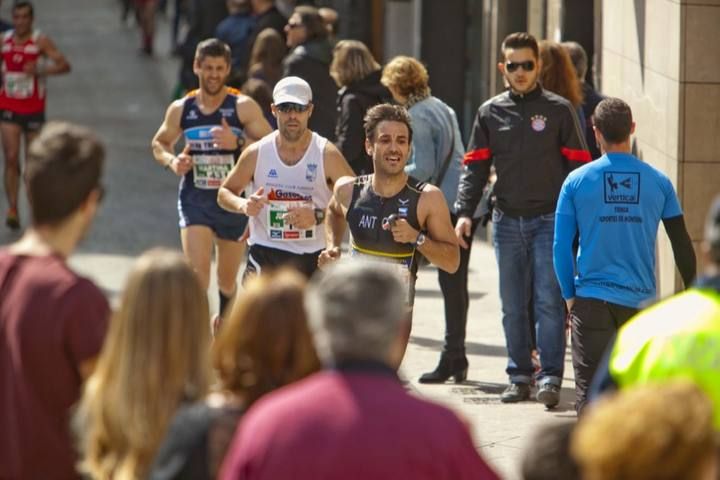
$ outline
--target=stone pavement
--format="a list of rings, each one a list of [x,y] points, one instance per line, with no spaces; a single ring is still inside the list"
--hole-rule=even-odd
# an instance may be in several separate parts
[[[401,370],[412,382],[413,387],[422,395],[452,407],[469,419],[474,429],[475,442],[487,460],[508,479],[519,478],[519,461],[528,435],[543,423],[574,418],[574,387],[570,354],[566,356],[565,378],[559,407],[547,412],[544,406],[533,401],[516,404],[501,404],[499,394],[506,386],[507,378],[504,372],[506,364],[506,353],[501,323],[496,262],[492,246],[476,237],[471,255],[469,279],[470,301],[466,342],[466,349],[470,365],[467,381],[461,384],[425,385],[416,383],[419,375],[434,368],[443,344],[444,318],[442,295],[438,288],[436,269],[424,269],[419,276],[412,333],[407,355]]]
[[[137,54],[138,32],[119,23],[119,2],[115,0],[35,0],[37,26],[49,34],[69,57],[74,70],[68,75],[49,79],[49,118],[67,119],[91,126],[102,136],[109,150],[105,183],[109,193],[89,236],[70,263],[96,280],[113,299],[117,298],[133,260],[145,249],[159,245],[179,249],[176,206],[177,179],[155,164],[150,153],[150,140],[163,117],[175,79],[177,64],[168,55],[169,35],[167,23],[160,21],[158,36],[158,57],[152,61]],[[511,405],[500,404],[498,395],[506,383],[504,338],[501,328],[496,266],[492,250],[486,242],[476,239],[471,261],[470,280],[471,299],[467,340],[470,369],[467,381],[460,385],[419,385],[416,381],[420,374],[434,368],[439,357],[444,330],[442,297],[434,268],[424,269],[419,276],[412,337],[401,371],[418,394],[450,406],[472,422],[477,446],[488,460],[505,478],[518,479],[518,466],[522,448],[529,433],[542,423],[575,418],[571,403],[573,396],[572,370],[568,359],[561,405],[550,413],[534,401]],[[18,238],[2,226],[0,230],[0,246]],[[4,3],[0,16],[9,18],[9,2]],[[27,223],[27,205],[22,203],[22,215]],[[210,302],[216,302],[215,288],[211,287]],[[0,204],[3,214],[6,205],[3,197]]]

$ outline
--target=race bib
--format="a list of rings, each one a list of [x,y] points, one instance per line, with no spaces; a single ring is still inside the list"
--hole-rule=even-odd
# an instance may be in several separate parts
[[[5,72],[3,81],[4,83],[4,90],[7,97],[17,99],[26,99],[31,97],[34,92],[34,76],[20,72]]]
[[[218,189],[221,185],[223,181],[232,169],[234,160],[233,155],[229,154],[225,155],[205,155],[199,154],[193,156],[193,162],[194,184],[196,188],[203,189]]]
[[[307,206],[312,207],[312,204],[304,201],[283,201],[271,200],[266,208],[267,212],[267,217],[268,235],[271,240],[284,241],[290,241],[313,240],[316,238],[316,226],[309,229],[301,230],[289,224],[284,220],[284,216],[292,207]]]

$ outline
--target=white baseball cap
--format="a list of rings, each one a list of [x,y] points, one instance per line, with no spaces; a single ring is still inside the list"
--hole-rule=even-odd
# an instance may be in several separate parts
[[[312,100],[312,91],[309,84],[301,78],[294,76],[290,76],[282,79],[277,83],[273,91],[273,104],[278,105],[285,103],[294,103],[302,105],[308,105]]]

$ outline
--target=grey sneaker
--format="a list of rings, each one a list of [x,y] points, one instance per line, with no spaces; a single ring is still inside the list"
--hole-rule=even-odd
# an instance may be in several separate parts
[[[530,388],[528,384],[518,383],[510,383],[500,396],[501,402],[506,403],[514,403],[519,402],[530,399]]]
[[[537,401],[544,404],[548,409],[553,408],[558,405],[559,401],[560,392],[560,388],[556,385],[549,383],[545,383],[538,389],[536,397]]]

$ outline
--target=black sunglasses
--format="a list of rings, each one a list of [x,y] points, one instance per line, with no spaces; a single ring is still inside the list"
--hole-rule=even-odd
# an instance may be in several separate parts
[[[295,103],[290,102],[286,102],[278,105],[276,105],[276,109],[282,113],[291,113],[289,112],[303,113],[309,109],[309,105],[303,105]]]
[[[512,62],[508,61],[505,65],[508,72],[511,73],[515,72],[518,68],[522,68],[524,71],[529,72],[535,70],[535,62],[531,60],[521,62]]]

